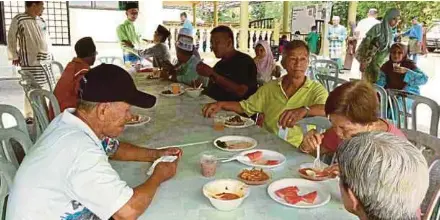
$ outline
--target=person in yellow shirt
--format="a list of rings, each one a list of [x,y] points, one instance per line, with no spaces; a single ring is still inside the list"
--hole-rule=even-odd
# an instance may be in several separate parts
[[[257,113],[264,113],[264,119],[263,127],[271,133],[277,134],[281,128],[288,128],[286,136],[286,140],[297,148],[301,142],[303,137],[301,128],[295,123],[305,117],[314,116],[325,116],[324,106],[329,93],[319,82],[308,79],[305,74],[308,67],[309,59],[309,50],[307,44],[300,40],[295,40],[288,43],[284,48],[281,64],[287,70],[288,74],[278,80],[271,81],[259,88],[257,92],[251,96],[246,100],[239,102],[219,102],[207,104],[203,109],[203,113],[205,117],[212,117],[220,110],[232,111],[240,114],[253,115]]]

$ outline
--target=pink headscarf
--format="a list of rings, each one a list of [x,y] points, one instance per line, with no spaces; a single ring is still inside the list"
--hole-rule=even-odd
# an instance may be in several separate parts
[[[272,52],[269,45],[267,41],[261,40],[259,40],[255,45],[255,47],[259,45],[263,46],[263,49],[264,47],[266,53],[264,58],[260,59],[258,63],[256,63],[257,67],[258,75],[265,75],[269,74],[269,77],[262,76],[258,78],[269,78],[270,81],[271,77],[271,76],[273,68],[274,60]]]

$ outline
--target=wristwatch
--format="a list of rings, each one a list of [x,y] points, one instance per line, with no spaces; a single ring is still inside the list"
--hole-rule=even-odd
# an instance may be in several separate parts
[[[308,117],[310,110],[311,109],[307,106],[303,106],[303,107],[306,111],[306,113],[305,117]]]

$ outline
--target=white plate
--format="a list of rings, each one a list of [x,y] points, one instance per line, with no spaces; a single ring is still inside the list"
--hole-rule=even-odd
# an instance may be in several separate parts
[[[255,139],[249,137],[241,136],[224,136],[219,138],[218,137],[215,141],[214,139],[214,146],[215,146],[221,150],[225,151],[234,152],[252,149],[256,147],[258,143]],[[248,147],[249,148],[237,149],[231,149],[223,148],[217,145],[216,141],[231,142],[248,142],[252,143],[252,146]]]
[[[279,203],[290,207],[301,208],[317,208],[322,206],[326,204],[330,201],[331,197],[330,193],[325,186],[319,183],[303,179],[288,178],[286,179],[282,179],[274,182],[270,184],[267,190],[270,197],[274,200]],[[302,201],[296,204],[289,204],[283,199],[279,197],[275,194],[275,191],[290,186],[297,186],[299,189],[299,195],[304,195],[311,192],[316,191],[318,192],[318,196],[313,204],[306,203]]]
[[[126,126],[132,127],[136,126],[140,126],[145,124],[147,123],[152,119],[148,116],[143,115],[139,115],[140,119],[138,122],[134,123],[126,123]]]
[[[230,125],[226,124],[226,119],[227,121],[230,117],[231,118],[236,116],[232,116],[225,118],[225,122],[224,123],[225,127],[232,128],[246,128],[251,126],[255,124],[255,123],[252,119],[240,116],[241,119],[245,122],[244,125]]]
[[[285,156],[280,153],[273,151],[261,149],[257,149],[253,150],[250,150],[242,152],[239,155],[243,157],[238,157],[238,161],[248,166],[262,168],[269,169],[274,168],[280,166],[285,163],[286,159]],[[263,152],[263,155],[262,160],[277,160],[280,162],[276,165],[264,165],[256,164],[248,160],[243,159],[248,157],[244,156],[249,153],[256,152],[254,151],[259,151]]]
[[[175,94],[165,94],[161,93],[168,90],[161,91],[160,94],[167,97],[174,97],[182,95],[185,91],[181,89],[180,92],[181,93]]]

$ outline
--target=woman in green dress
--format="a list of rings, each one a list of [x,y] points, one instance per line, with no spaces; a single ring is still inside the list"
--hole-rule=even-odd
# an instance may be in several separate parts
[[[378,78],[380,68],[386,61],[389,55],[389,49],[393,41],[393,36],[392,29],[397,25],[400,18],[400,11],[397,9],[390,9],[380,23],[372,27],[367,33],[364,39],[356,52],[356,58],[360,63],[360,70],[362,73],[362,78],[372,83],[376,82]]]

